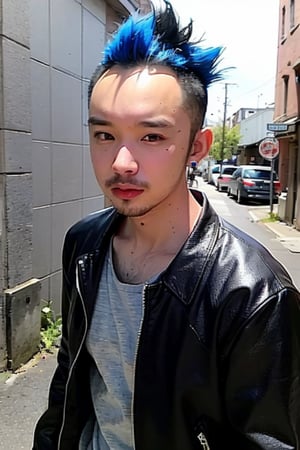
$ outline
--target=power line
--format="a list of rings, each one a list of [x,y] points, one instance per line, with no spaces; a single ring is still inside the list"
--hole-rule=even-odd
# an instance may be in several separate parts
[[[240,96],[245,96],[260,89],[271,82],[275,82],[275,76],[271,78],[270,78],[261,84],[248,91],[244,92],[241,93]]]

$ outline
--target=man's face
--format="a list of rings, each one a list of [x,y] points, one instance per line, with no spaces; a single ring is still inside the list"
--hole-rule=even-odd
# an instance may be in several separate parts
[[[92,162],[97,180],[104,193],[120,212],[128,216],[140,216],[162,207],[168,203],[177,201],[186,187],[185,172],[190,134],[190,120],[182,105],[183,99],[182,91],[174,73],[166,67],[139,67],[127,69],[116,66],[104,73],[95,85],[91,97],[89,115],[90,145]]]

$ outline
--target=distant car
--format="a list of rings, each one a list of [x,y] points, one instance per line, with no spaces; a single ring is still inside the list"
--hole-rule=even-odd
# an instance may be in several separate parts
[[[209,182],[208,181],[208,170],[209,169],[205,168],[202,173],[202,177],[203,181]]]
[[[242,165],[237,167],[233,173],[227,189],[227,194],[235,198],[239,204],[249,199],[262,200],[270,200],[270,186],[271,168],[267,166],[249,165]],[[277,174],[273,171],[273,201],[277,201],[280,193],[280,183]]]
[[[231,165],[222,165],[222,167],[221,172],[217,178],[216,182],[216,186],[218,191],[223,191],[223,190],[227,191],[228,185],[232,176],[233,172],[237,169],[237,166]]]
[[[217,179],[220,173],[220,164],[216,164],[211,167],[210,167],[208,175],[208,181],[209,183],[214,185],[217,186]]]

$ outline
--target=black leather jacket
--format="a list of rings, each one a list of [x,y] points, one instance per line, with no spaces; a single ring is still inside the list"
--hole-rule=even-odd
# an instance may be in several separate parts
[[[177,256],[155,284],[146,286],[144,290],[144,312],[138,346],[135,370],[133,415],[135,450],[205,450],[300,449],[300,297],[286,272],[260,244],[217,216],[203,195],[194,193],[203,207],[202,217]],[[34,450],[75,450],[83,427],[92,410],[89,388],[90,357],[85,347],[85,341],[92,314],[104,257],[111,237],[122,216],[110,208],[86,218],[71,228],[66,236],[63,254],[63,336],[58,358],[58,366],[51,384],[48,409],[38,422],[35,432]]]

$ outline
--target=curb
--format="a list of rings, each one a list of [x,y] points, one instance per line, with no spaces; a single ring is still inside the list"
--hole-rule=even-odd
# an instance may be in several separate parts
[[[260,219],[253,211],[249,210],[248,211],[248,212],[253,222],[258,222]]]
[[[252,210],[247,210],[251,218],[252,222],[260,223],[266,227],[275,234],[278,239],[285,241],[293,240],[296,242],[300,241],[300,232],[291,226],[288,225],[284,222],[279,221],[269,222],[263,222],[262,219],[266,218],[266,214],[262,214],[263,210],[258,210],[258,214]]]

